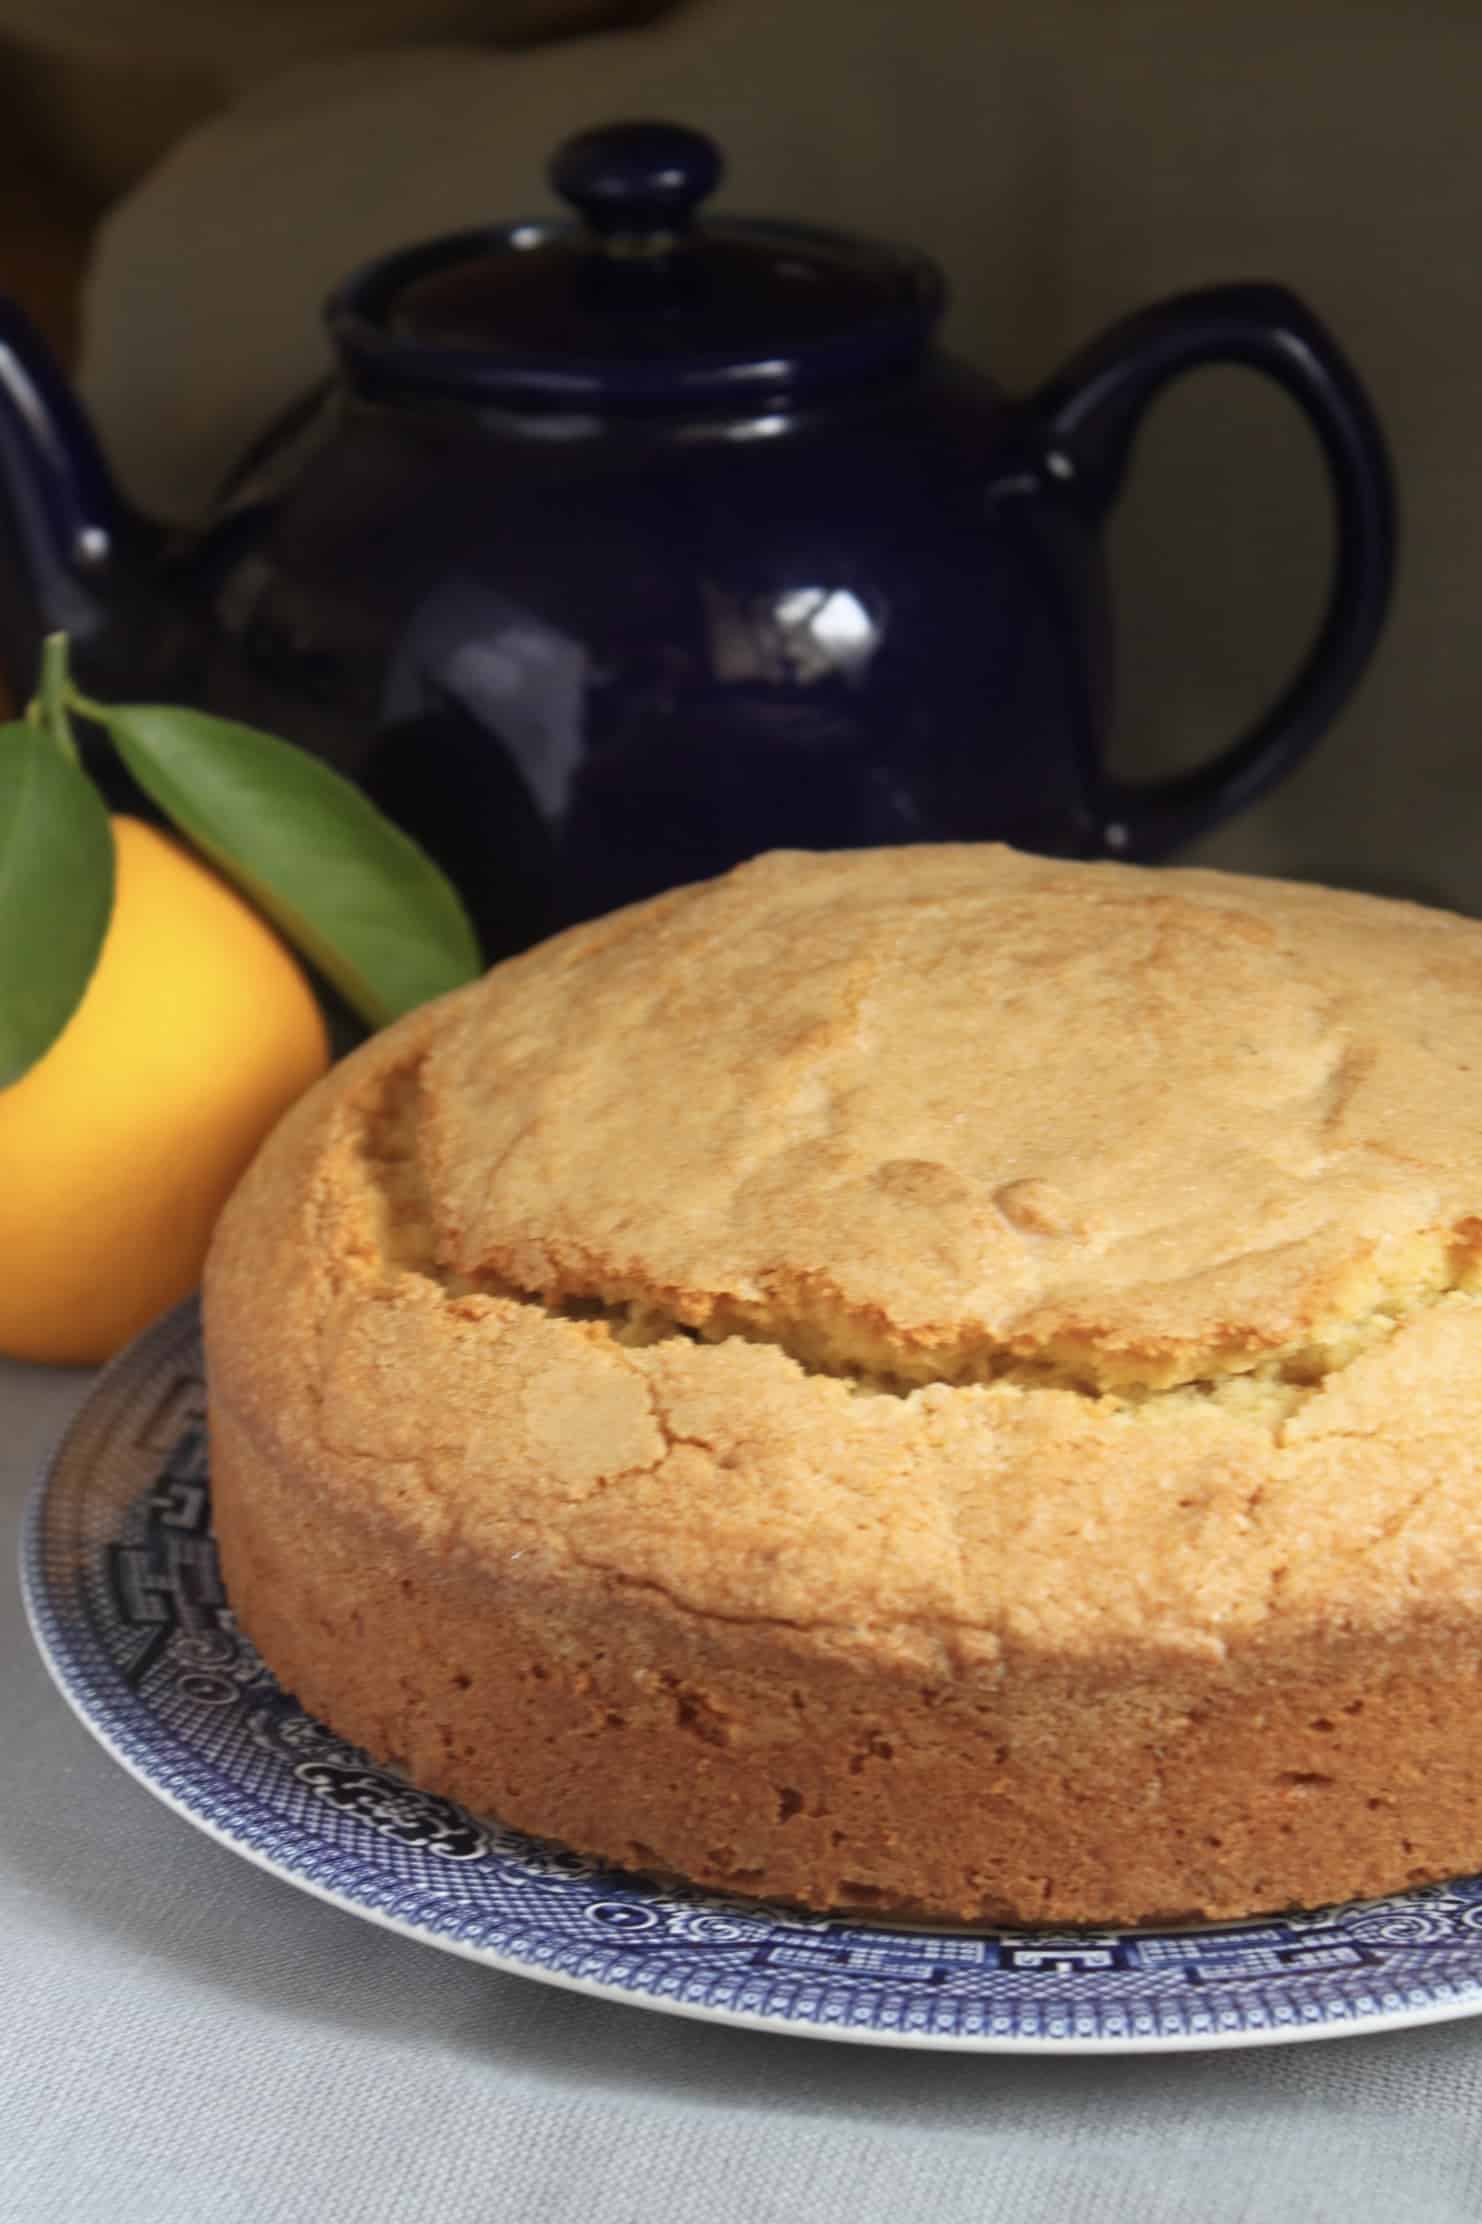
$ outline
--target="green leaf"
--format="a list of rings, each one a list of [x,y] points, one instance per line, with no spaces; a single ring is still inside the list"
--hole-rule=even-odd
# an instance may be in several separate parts
[[[420,847],[383,817],[359,790],[304,751],[269,734],[203,713],[168,706],[99,704],[74,695],[74,706],[105,727],[132,776],[186,838],[275,923],[369,1025],[377,1026],[478,975],[483,964],[474,932],[452,886]]]
[[[74,1015],[91,978],[111,916],[114,890],[114,843],[106,809],[89,780],[61,754],[52,739],[24,722],[0,725],[0,1089],[11,1085],[48,1051]]]

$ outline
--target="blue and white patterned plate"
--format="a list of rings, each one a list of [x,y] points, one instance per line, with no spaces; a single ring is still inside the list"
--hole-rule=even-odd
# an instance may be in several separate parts
[[[298,1709],[236,1629],[219,1579],[210,1527],[202,1360],[196,1311],[187,1306],[156,1325],[103,1375],[40,1483],[27,1514],[22,1573],[34,1633],[53,1676],[79,1716],[126,1769],[198,1827],[284,1879],[394,1930],[510,1972],[665,2011],[804,2036],[954,2050],[1095,2053],[1223,2047],[1372,2031],[1460,2016],[1482,2010],[1482,1877],[1307,1916],[1192,1929],[1058,1933],[938,1931],[833,1920],[639,1882],[475,1818],[377,1768]]]

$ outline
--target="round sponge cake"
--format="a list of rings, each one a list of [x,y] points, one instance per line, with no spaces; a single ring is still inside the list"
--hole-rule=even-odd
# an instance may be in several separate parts
[[[770,858],[564,934],[379,1034],[320,1083],[271,1137],[219,1224],[205,1291],[214,1506],[225,1577],[237,1616],[281,1681],[342,1734],[472,1808],[630,1867],[805,1904],[972,1920],[1069,1923],[1234,1915],[1385,1890],[1482,1865],[1482,1266],[1482,925],[1378,899],[1206,873],[1072,864],[956,846]]]

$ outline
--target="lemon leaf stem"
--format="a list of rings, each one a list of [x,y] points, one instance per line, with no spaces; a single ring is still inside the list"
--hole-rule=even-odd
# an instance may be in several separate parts
[[[26,711],[27,722],[48,736],[69,763],[78,767],[80,759],[69,716],[68,701],[70,687],[67,635],[58,633],[46,637],[43,644],[37,691]]]

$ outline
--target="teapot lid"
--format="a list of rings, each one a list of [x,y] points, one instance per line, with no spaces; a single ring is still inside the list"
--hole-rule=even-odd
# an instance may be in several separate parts
[[[559,147],[547,174],[580,220],[542,220],[462,233],[394,253],[356,274],[330,299],[328,317],[333,337],[352,368],[377,389],[416,388],[527,408],[729,406],[896,370],[918,355],[944,304],[937,267],[918,254],[800,225],[758,220],[694,223],[697,207],[721,180],[724,162],[712,140],[682,126],[656,121],[620,123],[584,132]]]

